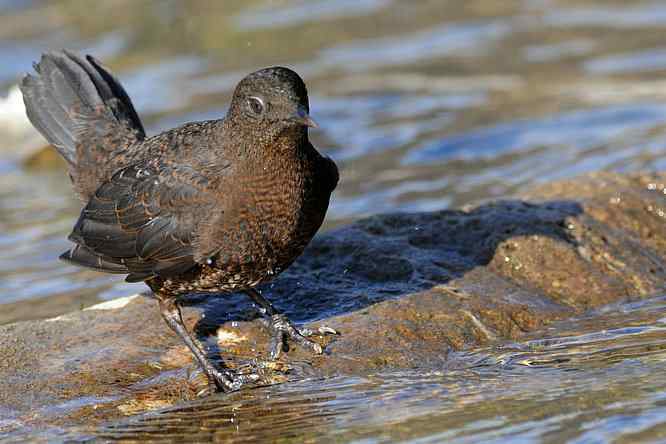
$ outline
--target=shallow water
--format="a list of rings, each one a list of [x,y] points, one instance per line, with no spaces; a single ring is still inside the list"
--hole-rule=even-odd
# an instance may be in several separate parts
[[[313,115],[323,129],[311,133],[314,143],[341,165],[342,179],[326,220],[326,228],[382,211],[439,209],[512,193],[541,183],[600,169],[619,171],[666,169],[666,5],[657,1],[591,1],[575,0],[469,1],[465,2],[374,0],[328,2],[324,0],[144,2],[123,0],[97,5],[93,14],[87,1],[0,0],[0,96],[9,90],[43,50],[67,47],[96,54],[119,75],[151,133],[191,120],[222,116],[234,84],[246,73],[261,66],[284,63],[300,72],[308,84]],[[636,358],[631,352],[602,352],[608,344],[595,337],[583,336],[580,361],[525,367],[514,364],[521,351],[507,351],[506,363],[452,373],[374,375],[365,379],[344,379],[265,389],[274,403],[237,398],[254,434],[263,434],[255,417],[264,409],[278,409],[286,391],[310,400],[314,414],[310,428],[296,421],[303,434],[364,442],[419,439],[429,441],[562,440],[631,442],[646,433],[664,439],[663,356],[658,350]],[[67,246],[66,236],[80,208],[58,163],[33,160],[42,143],[25,125],[20,107],[3,101],[0,112],[0,323],[52,316],[143,289],[115,277],[81,270],[56,261]],[[650,333],[620,334],[617,341],[638,341],[632,351],[664,340],[653,319]],[[641,306],[617,322],[622,326],[652,312]],[[224,402],[210,415],[228,418],[230,406]],[[294,413],[284,406],[286,425]],[[381,407],[379,416],[369,406]]]
[[[264,442],[279,439],[283,442],[425,443],[530,442],[617,443],[666,441],[666,327],[666,296],[633,303],[617,304],[576,319],[553,324],[536,339],[454,354],[445,368],[425,370],[421,369],[318,380],[306,380],[225,395],[221,394],[100,426],[42,430],[26,434],[26,429],[13,428],[12,420],[0,421],[0,431],[4,427],[9,441],[33,440],[78,442],[96,439],[138,442],[146,440],[178,442]],[[103,403],[104,399],[79,399],[80,404]],[[56,407],[68,410],[76,405],[63,405]]]
[[[414,443],[541,442],[630,442],[666,439],[666,334],[666,299],[658,298],[643,303],[613,307],[621,312],[596,313],[587,326],[585,321],[552,326],[555,336],[516,344],[499,349],[486,349],[453,357],[452,368],[439,371],[408,371],[320,381],[305,381],[261,390],[251,396],[238,395],[195,403],[111,425],[96,432],[95,436],[126,439],[172,437],[192,442],[213,438],[233,442],[246,442],[280,436],[293,438],[295,443],[305,439],[371,443],[408,441]],[[609,330],[598,330],[600,325],[607,325]]]

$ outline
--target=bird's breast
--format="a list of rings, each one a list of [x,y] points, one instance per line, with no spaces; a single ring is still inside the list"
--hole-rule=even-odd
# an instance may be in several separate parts
[[[264,170],[248,188],[250,192],[248,204],[245,209],[245,215],[240,222],[248,232],[257,255],[270,258],[277,267],[282,269],[290,264],[304,249],[321,225],[328,205],[328,196],[322,196],[316,182],[316,176],[307,163],[302,163],[295,166],[267,165]]]

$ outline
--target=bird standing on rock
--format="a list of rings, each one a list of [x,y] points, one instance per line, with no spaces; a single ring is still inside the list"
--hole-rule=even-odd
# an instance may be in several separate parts
[[[245,292],[267,317],[273,333],[271,357],[278,357],[287,337],[318,354],[323,349],[306,337],[314,332],[298,329],[254,288],[285,270],[303,251],[321,225],[339,176],[334,161],[318,153],[308,140],[308,127],[317,127],[309,115],[308,95],[304,82],[293,70],[277,66],[253,72],[237,84],[227,116],[222,119],[190,123],[148,138],[129,97],[117,79],[92,56],[80,57],[68,51],[46,53],[34,67],[37,73],[25,75],[20,86],[30,121],[67,161],[74,189],[86,204],[69,238],[76,245],[60,257],[74,264],[109,273],[127,274],[127,282],[145,281],[157,297],[163,319],[186,343],[214,389],[229,391],[257,379],[257,375],[239,375],[227,368],[217,368],[197,345],[182,320],[178,299],[190,293],[212,293]],[[323,328],[320,333],[335,332]]]

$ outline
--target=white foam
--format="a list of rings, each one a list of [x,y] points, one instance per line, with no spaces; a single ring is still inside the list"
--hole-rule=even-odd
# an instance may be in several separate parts
[[[108,310],[121,308],[127,305],[133,300],[140,296],[137,294],[129,296],[114,299],[101,303],[86,308],[83,310]]]
[[[10,88],[7,97],[0,97],[0,125],[6,130],[15,134],[22,134],[35,131],[32,127],[30,122],[27,117],[21,93],[17,84]]]
[[[118,309],[124,307],[130,303],[130,302],[141,295],[137,294],[129,296],[113,299],[108,301],[84,308],[83,311],[92,310],[107,310]],[[47,322],[66,321],[70,321],[75,319],[75,314],[78,312],[71,312],[55,317],[44,320]]]

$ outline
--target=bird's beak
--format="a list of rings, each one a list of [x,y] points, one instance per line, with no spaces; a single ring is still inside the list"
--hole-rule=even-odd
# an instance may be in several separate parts
[[[290,120],[308,127],[315,128],[319,128],[319,125],[310,117],[308,112],[304,106],[299,105],[296,111]]]

